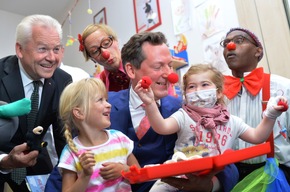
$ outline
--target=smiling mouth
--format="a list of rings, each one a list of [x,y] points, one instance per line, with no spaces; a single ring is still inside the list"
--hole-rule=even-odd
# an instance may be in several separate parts
[[[168,85],[166,83],[156,82],[156,84],[166,86],[164,85]]]
[[[109,116],[110,114],[110,112],[106,112],[102,114],[105,116]]]
[[[40,64],[40,66],[47,68],[52,68],[54,64]]]

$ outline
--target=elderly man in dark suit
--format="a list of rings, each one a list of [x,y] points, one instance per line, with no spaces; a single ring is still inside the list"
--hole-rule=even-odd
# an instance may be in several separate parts
[[[27,175],[34,175],[51,173],[52,165],[46,149],[44,148],[40,151],[29,151],[30,147],[23,143],[27,142],[27,133],[31,132],[31,129],[37,126],[43,126],[43,131],[40,136],[43,137],[50,125],[53,124],[53,132],[55,139],[56,150],[59,156],[65,143],[58,116],[58,110],[59,98],[62,91],[72,80],[71,76],[57,67],[61,61],[62,35],[62,31],[60,23],[49,16],[41,15],[32,15],[24,18],[17,27],[16,32],[16,55],[3,58],[0,61],[0,100],[10,103],[25,98],[31,98],[31,95],[38,94],[39,99],[37,108],[38,110],[34,123],[29,127],[31,121],[30,114],[19,116],[19,125],[17,130],[10,142],[0,146],[0,151],[10,155],[1,154],[0,163],[1,172],[0,179],[2,185],[5,181],[9,184],[13,191],[28,191],[25,180],[17,181],[11,177],[14,172],[18,172],[19,168],[27,167],[19,171]],[[8,171],[4,169],[12,169],[14,170]],[[3,175],[3,170],[7,172]]]

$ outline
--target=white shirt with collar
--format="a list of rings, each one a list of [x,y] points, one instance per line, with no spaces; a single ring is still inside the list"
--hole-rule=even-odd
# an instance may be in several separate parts
[[[24,89],[25,97],[29,99],[30,99],[31,96],[34,88],[33,83],[33,81],[29,75],[27,74],[22,66],[21,62],[19,60],[19,63],[20,73]],[[40,86],[39,87],[39,107],[40,105],[40,104],[42,93],[44,81],[44,78],[42,78],[38,80],[42,82]]]
[[[129,106],[132,122],[133,126],[136,132],[137,127],[138,128],[140,123],[142,119],[145,115],[146,114],[144,109],[141,105],[144,103],[142,101],[137,94],[132,88],[132,86],[130,86],[129,91],[130,91],[129,100]],[[161,106],[161,102],[162,101],[158,100],[155,102],[160,106]]]

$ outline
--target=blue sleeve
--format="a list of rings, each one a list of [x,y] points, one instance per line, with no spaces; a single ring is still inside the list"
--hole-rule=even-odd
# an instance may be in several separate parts
[[[62,190],[62,177],[58,170],[57,166],[55,166],[50,175],[47,181],[45,188],[45,192],[61,192]]]
[[[226,192],[230,192],[238,182],[239,176],[238,170],[237,168],[234,164],[230,164],[225,167],[225,169],[216,175],[221,184],[223,188],[222,191]]]

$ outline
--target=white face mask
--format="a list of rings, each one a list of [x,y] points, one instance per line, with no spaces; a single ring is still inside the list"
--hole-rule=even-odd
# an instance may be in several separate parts
[[[193,105],[194,106],[207,108],[211,108],[216,104],[217,98],[216,93],[217,89],[205,89],[207,90],[202,90],[193,92],[186,94],[186,100],[187,104]]]

